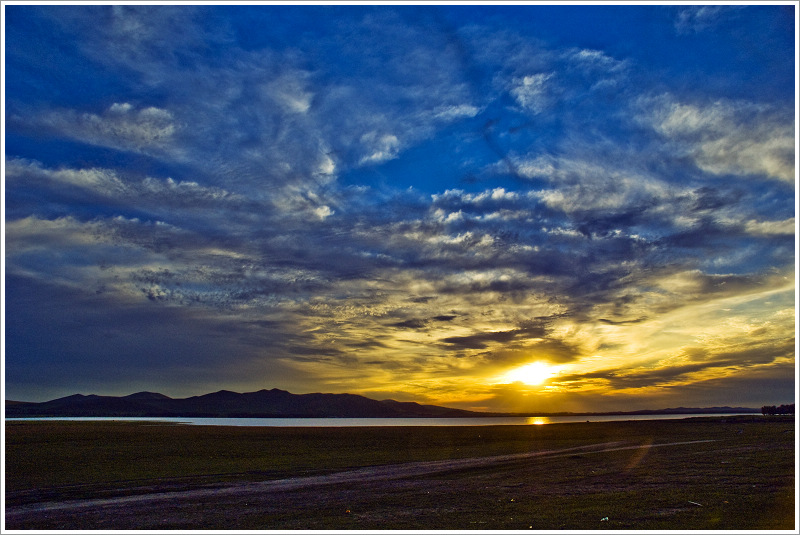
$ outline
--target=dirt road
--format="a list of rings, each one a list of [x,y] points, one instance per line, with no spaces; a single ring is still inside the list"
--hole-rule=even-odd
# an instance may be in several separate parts
[[[193,515],[186,510],[215,505],[225,502],[246,504],[263,501],[271,496],[283,496],[292,491],[320,491],[319,487],[337,485],[365,485],[399,480],[408,481],[419,477],[476,468],[497,466],[535,458],[549,458],[602,453],[626,450],[637,450],[711,442],[712,440],[691,441],[632,445],[619,441],[598,443],[579,447],[494,456],[364,467],[325,475],[297,477],[285,479],[210,486],[174,492],[151,492],[107,498],[39,503],[7,508],[5,514],[7,529],[24,529],[46,518],[58,524],[60,517],[64,519],[63,527],[74,526],[77,519],[85,518],[92,527],[117,526],[145,527],[141,524],[151,522],[157,517],[162,522],[169,520],[174,523],[177,517],[182,518]]]

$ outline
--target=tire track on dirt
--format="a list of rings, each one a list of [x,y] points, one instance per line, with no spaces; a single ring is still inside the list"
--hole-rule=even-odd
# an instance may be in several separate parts
[[[157,492],[109,498],[46,502],[5,508],[6,520],[25,515],[54,511],[88,508],[111,507],[179,499],[208,499],[217,496],[227,496],[281,492],[317,486],[347,483],[355,483],[406,478],[470,468],[476,468],[534,458],[556,458],[580,452],[584,455],[619,451],[714,442],[715,439],[654,444],[623,445],[620,441],[600,443],[556,450],[548,450],[483,457],[414,462],[391,465],[372,466],[316,476],[306,476],[256,482],[248,482],[217,487],[167,492]]]

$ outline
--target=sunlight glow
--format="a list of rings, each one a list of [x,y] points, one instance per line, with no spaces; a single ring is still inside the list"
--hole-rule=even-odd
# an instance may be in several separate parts
[[[551,419],[547,417],[531,417],[527,419],[526,424],[529,425],[541,425],[549,423],[551,423]]]
[[[507,383],[520,382],[529,385],[537,385],[542,383],[557,373],[560,369],[560,367],[551,366],[542,362],[534,362],[512,370],[503,375],[501,381]]]

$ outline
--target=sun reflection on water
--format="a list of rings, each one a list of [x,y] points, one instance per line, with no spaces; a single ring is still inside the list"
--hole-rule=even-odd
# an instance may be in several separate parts
[[[545,424],[552,423],[551,419],[547,417],[529,417],[526,421],[526,425],[541,425]]]

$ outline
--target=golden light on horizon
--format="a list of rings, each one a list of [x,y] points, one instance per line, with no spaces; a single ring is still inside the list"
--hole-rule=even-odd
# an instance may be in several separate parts
[[[527,419],[526,424],[529,425],[543,425],[551,422],[551,419],[547,417],[531,417]]]
[[[511,383],[520,382],[529,385],[537,385],[541,384],[551,377],[557,374],[562,368],[558,366],[552,366],[542,362],[535,362],[513,369],[499,377],[499,383]]]

